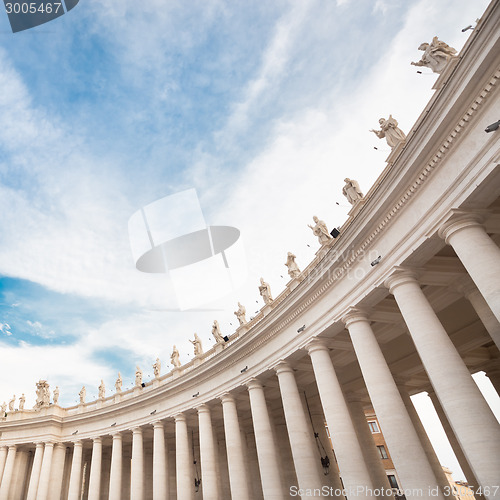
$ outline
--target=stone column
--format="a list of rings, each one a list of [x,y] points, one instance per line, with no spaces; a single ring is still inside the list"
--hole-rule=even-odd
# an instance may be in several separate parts
[[[401,487],[405,489],[423,492],[423,498],[430,498],[429,489],[436,486],[435,476],[402,400],[395,382],[367,318],[361,311],[352,310],[343,319],[349,332],[368,392],[388,446],[396,469],[401,480]],[[431,498],[444,500],[442,494]]]
[[[88,500],[99,500],[100,496],[101,471],[102,463],[102,440],[99,436],[93,439],[93,444],[90,473]]]
[[[500,321],[500,249],[490,237],[480,222],[481,217],[474,214],[463,214],[445,223],[440,229],[438,233],[452,247],[480,291],[498,321]]]
[[[395,274],[386,281],[386,285],[394,296],[401,312],[430,381],[441,403],[455,433],[481,486],[490,488],[497,484],[500,467],[500,426],[446,332],[421,289],[412,271],[403,271]]]
[[[323,410],[330,432],[332,442],[343,483],[346,489],[354,491],[359,487],[366,487],[365,498],[377,498],[368,493],[373,490],[373,486],[350,414],[339,382],[326,345],[319,340],[315,340],[307,346],[310,356]]]
[[[462,280],[456,287],[470,303],[489,334],[499,350],[500,348],[500,323],[493,313],[482,295],[470,277],[468,275],[467,278]]]
[[[250,500],[247,474],[244,462],[243,452],[243,448],[236,406],[234,399],[228,392],[221,397],[223,412],[224,427],[227,455],[231,496],[233,499],[244,500]]]
[[[358,438],[373,484],[376,489],[382,488],[386,490],[392,489],[380,457],[380,453],[378,452],[364,412],[364,407],[362,402],[355,395],[351,394],[347,398],[352,420],[355,427]]]
[[[51,472],[50,490],[51,494],[51,498],[59,499],[61,495],[62,488],[64,476],[64,467],[66,456],[66,446],[62,443],[57,443],[54,448]]]
[[[163,423],[159,421],[153,423],[154,434],[153,437],[153,500],[168,500],[168,470],[166,456],[166,451],[164,429]]]
[[[498,360],[497,363],[494,367],[492,364],[484,367],[484,370],[485,374],[489,379],[491,383],[495,389],[498,395],[500,396],[500,366],[498,366]]]
[[[209,407],[204,404],[198,407],[199,431],[200,451],[200,455],[202,482],[201,483],[204,500],[218,500],[219,496],[217,468],[217,463],[215,450],[214,433],[212,425],[211,414]]]
[[[315,488],[321,488],[322,483],[317,464],[319,457],[314,445],[314,439],[309,430],[309,424],[303,407],[293,371],[287,362],[282,361],[275,368],[278,378],[286,424],[299,488],[306,490],[312,490]]]
[[[54,443],[50,442],[45,443],[40,473],[40,477],[38,485],[38,490],[36,496],[36,500],[46,500],[48,495],[53,453],[54,447]]]
[[[112,450],[110,471],[109,492],[109,500],[121,500],[122,496],[122,482],[123,442],[121,433],[117,432],[112,435]]]
[[[177,500],[191,500],[192,493],[194,486],[194,478],[192,475],[192,465],[190,456],[188,432],[186,418],[184,414],[180,413],[180,414],[175,415],[175,428],[176,450],[176,470],[177,492]]]
[[[143,439],[142,430],[139,426],[132,429],[132,433],[133,431],[132,442],[131,478],[131,493],[130,500],[143,500],[144,490],[144,460]]]
[[[474,486],[474,491],[476,491],[479,483],[473,472],[448,420],[440,403],[434,391],[428,391],[428,395],[432,402],[450,444],[469,485]]]
[[[68,500],[80,500],[82,472],[82,464],[83,446],[81,441],[75,441],[74,445],[72,463],[71,467],[69,487],[68,496]]]
[[[0,500],[9,500],[9,493],[11,485],[15,462],[16,454],[16,445],[10,445],[8,449],[3,475],[0,487]]]
[[[41,468],[44,449],[44,444],[39,441],[36,445],[33,463],[31,472],[31,476],[29,482],[29,486],[27,495],[26,500],[36,500],[37,496],[38,485],[40,477]]]
[[[261,478],[264,500],[283,500],[285,497],[279,471],[279,458],[275,446],[271,423],[267,407],[264,391],[261,383],[258,379],[254,378],[247,384],[249,393],[250,403],[258,460],[258,464]]]
[[[1,484],[2,478],[5,465],[8,451],[8,447],[6,446],[1,446],[0,449],[0,486]]]
[[[430,464],[434,472],[437,482],[441,489],[443,496],[447,497],[451,500],[455,500],[454,496],[451,492],[447,495],[450,485],[444,473],[441,465],[423,425],[410,397],[406,388],[403,383],[397,383],[403,401],[416,430],[428,458]]]

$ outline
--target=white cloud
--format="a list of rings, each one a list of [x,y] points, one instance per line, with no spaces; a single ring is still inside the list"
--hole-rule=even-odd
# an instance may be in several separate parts
[[[7,336],[11,336],[12,334],[11,328],[9,324],[5,323],[0,323],[0,332]]]

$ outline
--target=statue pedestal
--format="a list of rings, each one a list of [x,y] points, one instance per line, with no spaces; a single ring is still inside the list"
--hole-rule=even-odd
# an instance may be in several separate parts
[[[121,393],[116,393],[114,397],[114,402],[117,403],[121,401],[122,397]]]
[[[354,218],[359,213],[361,209],[364,205],[365,201],[364,199],[359,199],[361,200],[358,200],[348,213],[348,217],[350,218]]]
[[[299,279],[301,278],[294,278],[288,283],[287,283],[286,287],[291,291],[293,291],[299,284],[301,280]]]
[[[80,403],[78,406],[78,413],[83,413],[85,410],[85,404]]]
[[[320,259],[324,257],[328,251],[329,250],[329,246],[327,243],[326,245],[322,245],[318,251],[316,252],[316,256]]]
[[[216,354],[218,354],[224,350],[225,346],[224,344],[218,343],[214,346],[214,350]]]
[[[438,79],[437,79],[432,88],[432,89],[436,90],[440,90],[446,83],[458,62],[459,58],[460,57],[454,56],[449,59],[447,64],[439,75]]]
[[[135,386],[133,390],[133,396],[135,396],[139,395],[142,389],[142,386]]]
[[[195,356],[193,360],[193,366],[195,367],[199,366],[202,362],[202,360],[199,356]]]
[[[246,333],[247,332],[249,328],[247,324],[243,324],[245,325],[242,325],[237,329],[238,335],[242,335]]]
[[[174,367],[171,372],[172,374],[172,378],[174,379],[178,378],[181,374],[181,371],[179,367]]]
[[[152,384],[153,388],[155,388],[159,386],[160,385],[160,381],[159,377],[155,377],[155,379],[153,379]]]
[[[265,316],[271,312],[272,308],[271,304],[266,304],[261,310],[264,316]]]
[[[406,141],[400,141],[392,150],[388,157],[386,159],[386,163],[392,164],[397,158],[403,149],[406,144]]]

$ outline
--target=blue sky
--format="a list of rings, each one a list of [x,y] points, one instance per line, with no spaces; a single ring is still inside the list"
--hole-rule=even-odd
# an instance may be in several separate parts
[[[54,21],[27,31],[11,34],[6,14],[0,11],[0,304],[1,400],[26,392],[28,405],[33,404],[35,383],[40,377],[61,388],[61,403],[73,404],[83,383],[91,400],[102,377],[110,390],[119,370],[129,386],[138,363],[149,376],[156,356],[164,360],[164,372],[173,343],[177,345],[185,362],[193,351],[188,341],[196,330],[209,349],[211,322],[218,319],[224,334],[232,332],[238,299],[245,304],[250,314],[262,306],[257,288],[259,276],[265,276],[276,296],[286,283],[285,252],[293,250],[302,269],[312,258],[318,245],[307,226],[315,213],[331,227],[342,224],[348,210],[340,192],[346,176],[357,179],[365,193],[385,166],[387,147],[367,130],[378,126],[378,118],[392,113],[407,132],[432,94],[433,74],[420,74],[408,63],[419,59],[418,45],[436,35],[459,50],[470,33],[460,31],[483,13],[487,1],[319,0],[261,2],[204,0],[190,2],[155,0],[82,0],[72,11]],[[233,225],[241,230],[249,268],[249,279],[243,288],[209,305],[215,312],[175,312],[175,294],[166,276],[142,274],[135,270],[126,229],[129,217],[141,207],[169,194],[196,187],[208,224]]]

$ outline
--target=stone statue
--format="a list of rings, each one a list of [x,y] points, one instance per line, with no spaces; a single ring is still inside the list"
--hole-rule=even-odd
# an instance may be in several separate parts
[[[104,399],[105,397],[105,385],[102,379],[101,378],[101,382],[98,388],[98,398],[100,399]]]
[[[371,129],[370,131],[374,132],[377,136],[381,139],[385,137],[388,145],[393,148],[398,144],[406,139],[406,136],[402,130],[398,128],[398,122],[390,114],[388,119],[380,118],[379,123],[382,129],[377,131],[378,130]]]
[[[121,392],[122,390],[122,388],[123,380],[120,372],[118,372],[118,377],[115,383],[115,389],[117,393]]]
[[[194,354],[195,356],[199,356],[203,354],[203,350],[201,341],[197,334],[195,332],[194,336],[194,340],[188,340],[193,344],[194,348]]]
[[[212,328],[212,334],[218,344],[224,344],[225,342],[220,330],[220,327],[217,320],[214,320],[214,322]]]
[[[293,253],[289,252],[287,254],[287,261],[285,262],[285,266],[287,266],[289,276],[293,279],[297,278],[300,274],[301,272],[298,266],[295,261],[296,257]]]
[[[4,401],[2,405],[0,407],[0,418],[6,416],[7,407],[7,403]]]
[[[16,399],[16,398],[15,394],[11,400],[10,400],[8,405],[9,411],[14,411],[14,407]]]
[[[53,392],[53,402],[55,405],[58,404],[59,394],[60,396],[60,391],[57,385],[55,389]]]
[[[161,362],[159,358],[156,358],[156,362],[153,365],[154,375],[157,380],[160,376],[161,368]]]
[[[142,385],[143,372],[142,371],[138,366],[136,366],[135,379],[135,386],[137,387],[141,387]]]
[[[319,220],[317,216],[313,216],[313,221],[315,222],[315,226],[308,225],[312,230],[315,236],[317,236],[319,242],[321,246],[329,242],[329,240],[333,238],[329,232],[326,225],[324,221]]]
[[[364,197],[360,189],[358,182],[345,177],[344,182],[346,183],[342,190],[343,195],[345,196],[351,205],[354,205]]]
[[[259,292],[263,299],[265,304],[270,304],[273,300],[271,294],[271,292],[270,285],[264,281],[264,280],[261,276],[260,281],[261,285],[259,287]]]
[[[86,393],[86,389],[85,386],[83,386],[79,393],[80,403],[81,404],[85,404]]]
[[[48,382],[44,380],[41,380],[36,384],[37,388],[36,393],[37,397],[36,402],[34,408],[38,409],[45,406],[49,406],[50,402],[50,393],[49,386]]]
[[[171,363],[175,368],[179,368],[181,365],[179,352],[175,345],[174,344],[173,349],[171,356]]]
[[[446,66],[449,60],[457,54],[457,51],[444,42],[440,41],[436,35],[430,44],[426,43],[422,43],[418,48],[419,50],[424,51],[420,61],[416,62],[411,62],[411,65],[429,67],[435,73],[441,73]]]
[[[25,397],[24,393],[23,393],[19,400],[19,409],[20,411],[24,410],[25,402]]]
[[[240,324],[240,326],[245,325],[247,322],[245,315],[246,315],[246,309],[242,304],[238,302],[238,310],[234,312]]]

